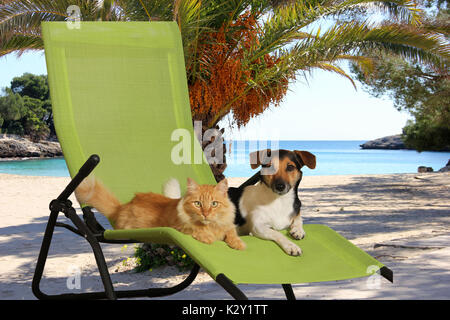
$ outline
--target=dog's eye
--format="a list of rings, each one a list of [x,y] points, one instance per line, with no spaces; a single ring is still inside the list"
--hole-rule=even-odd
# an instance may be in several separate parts
[[[289,164],[286,169],[286,171],[293,171],[295,168],[295,166]]]
[[[194,201],[193,204],[197,207],[199,208],[203,206],[202,205],[200,201]]]
[[[217,207],[219,203],[217,202],[219,201],[212,201],[211,204],[212,207]]]

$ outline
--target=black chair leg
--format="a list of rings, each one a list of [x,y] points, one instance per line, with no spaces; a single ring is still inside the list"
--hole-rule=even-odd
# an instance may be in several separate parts
[[[88,239],[88,243],[89,242],[93,251],[100,274],[105,291],[108,300],[116,300],[117,298],[116,293],[115,295],[114,288],[110,276],[106,262],[100,245],[96,239],[93,241]]]
[[[77,297],[73,294],[51,295],[44,294],[40,289],[40,284],[45,266],[55,227],[57,223],[58,211],[51,211],[48,223],[45,232],[37,262],[34,275],[32,282],[32,293],[39,299],[55,299],[67,297]],[[116,299],[116,296],[105,260],[100,245],[93,235],[88,231],[85,235],[86,240],[89,242],[93,251],[105,290],[104,294],[104,298],[111,299]],[[71,217],[72,222],[83,231],[86,232],[86,228],[83,228],[83,223],[76,214],[74,209],[70,208],[66,214],[67,216]]]
[[[291,284],[282,284],[282,286],[284,290],[286,297],[289,300],[296,300],[296,298],[292,288]]]
[[[224,288],[234,299],[239,300],[248,300],[247,296],[227,277],[223,274],[219,274],[216,278],[216,282]]]
[[[46,227],[43,240],[41,245],[41,249],[38,258],[32,282],[32,291],[35,296],[39,299],[43,299],[47,297],[40,289],[39,286],[43,273],[50,246],[52,238],[58,215],[58,211],[52,211],[50,214],[47,226]]]
[[[103,284],[107,298],[113,300],[117,299],[112,283],[106,262],[100,245],[98,241],[86,225],[80,218],[73,207],[67,209],[66,215],[85,236],[93,251],[94,255]]]
[[[114,291],[105,260],[99,242],[88,228],[78,216],[72,206],[72,202],[68,200],[69,196],[73,193],[76,188],[92,171],[101,159],[96,155],[92,155],[83,165],[75,176],[58,197],[50,203],[50,207],[51,213],[47,224],[32,283],[32,290],[37,298],[42,299],[55,298],[55,296],[50,296],[43,293],[39,287],[42,277],[52,238],[57,221],[59,212],[63,212],[75,225],[78,229],[76,233],[84,236],[91,246],[98,266],[105,290],[106,298],[111,299],[117,299]]]

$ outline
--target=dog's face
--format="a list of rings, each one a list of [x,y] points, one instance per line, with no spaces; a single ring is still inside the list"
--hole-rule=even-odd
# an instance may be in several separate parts
[[[261,165],[261,180],[274,192],[280,195],[286,194],[288,192],[301,180],[302,176],[301,168],[305,165],[309,168],[314,169],[316,165],[316,157],[308,151],[304,151],[296,150],[292,151],[280,149],[281,150],[275,150],[265,149],[267,150],[257,151],[250,154],[250,161],[252,169],[255,169]]]

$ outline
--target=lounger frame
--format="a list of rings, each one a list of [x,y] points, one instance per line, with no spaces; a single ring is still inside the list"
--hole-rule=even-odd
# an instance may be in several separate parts
[[[90,174],[100,161],[99,155],[92,155],[84,164],[59,196],[50,202],[50,216],[45,231],[32,283],[32,290],[34,295],[39,299],[109,299],[114,300],[120,298],[151,297],[158,297],[170,295],[179,292],[189,286],[195,280],[200,268],[196,263],[184,281],[172,287],[164,288],[154,288],[135,290],[115,290],[113,286],[100,243],[115,243],[119,244],[136,243],[143,242],[131,239],[127,240],[108,240],[104,238],[103,234],[105,230],[97,221],[90,207],[83,207],[83,219],[77,214],[69,198],[79,184]],[[62,227],[86,239],[92,249],[102,281],[104,287],[104,291],[98,292],[76,293],[68,293],[53,295],[48,295],[41,291],[40,285],[51,242],[55,227]],[[223,274],[219,274],[214,280],[220,285],[236,300],[248,300],[247,296],[228,278]],[[287,299],[296,300],[291,284],[281,284]],[[60,213],[62,213],[72,222],[74,226],[56,221]],[[258,173],[244,183],[241,187],[258,182]]]

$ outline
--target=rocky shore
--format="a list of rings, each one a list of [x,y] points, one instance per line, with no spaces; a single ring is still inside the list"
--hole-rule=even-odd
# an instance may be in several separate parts
[[[449,159],[445,167],[442,167],[442,168],[437,171],[439,172],[450,172],[450,159]]]
[[[395,135],[384,137],[377,139],[369,141],[359,146],[363,149],[387,149],[391,150],[408,149],[405,145],[401,138],[400,134],[396,135]]]
[[[24,137],[13,135],[0,135],[0,160],[13,160],[27,158],[42,158],[57,157],[62,156],[62,153],[60,145],[57,141],[43,140],[38,142],[34,142]]]

